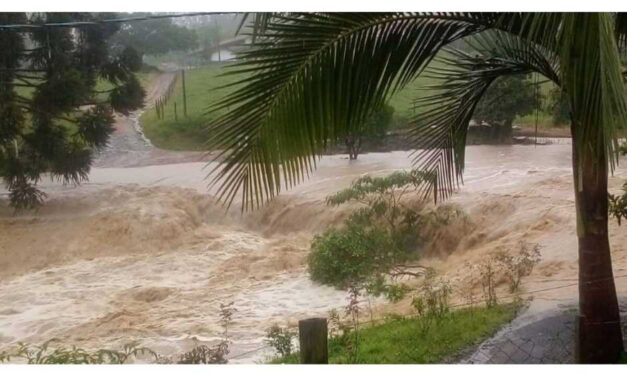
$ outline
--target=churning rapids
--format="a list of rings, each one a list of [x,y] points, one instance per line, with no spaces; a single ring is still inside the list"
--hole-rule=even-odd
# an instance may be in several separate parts
[[[379,175],[411,166],[407,152],[369,153],[350,163],[344,156],[324,156],[312,178],[251,215],[227,214],[207,194],[203,162],[124,168],[93,168],[88,183],[75,187],[43,182],[50,199],[37,213],[13,215],[3,194],[0,217],[0,349],[22,341],[37,344],[54,337],[87,348],[116,348],[135,340],[166,355],[189,349],[193,339],[210,342],[219,335],[218,311],[220,303],[233,301],[238,312],[233,316],[231,357],[261,346],[265,330],[273,323],[288,324],[304,317],[323,314],[346,304],[346,293],[309,282],[304,263],[312,236],[326,227],[338,223],[346,214],[346,209],[326,208],[323,197],[348,185],[355,178],[366,173]],[[542,245],[542,262],[525,281],[525,290],[548,287],[576,277],[576,240],[569,145],[541,146],[468,146],[465,185],[450,201],[461,206],[470,216],[470,222],[448,229],[430,245],[424,262],[458,282],[464,280],[463,263],[478,260],[495,249],[512,247],[522,238]],[[627,228],[612,221],[610,229],[616,275],[627,274]],[[537,295],[531,310],[540,311],[556,301],[576,300],[575,286]],[[609,182],[615,192],[627,175],[625,159]],[[233,363],[260,360],[268,354],[255,353],[233,359]],[[407,301],[378,308],[400,312],[408,309]],[[627,282],[616,280],[621,294],[627,293]]]

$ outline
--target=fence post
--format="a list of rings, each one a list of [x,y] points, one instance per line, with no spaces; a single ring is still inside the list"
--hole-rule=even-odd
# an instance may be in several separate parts
[[[299,320],[299,327],[300,359],[301,364],[328,364],[328,346],[327,342],[328,334],[327,322],[326,318],[309,318],[311,319]]]
[[[187,105],[186,94],[185,75],[185,69],[181,70],[182,85],[183,97],[183,113],[186,118],[187,116]]]
[[[175,121],[179,120],[178,119],[177,112],[177,104],[175,100],[174,105],[174,113]]]

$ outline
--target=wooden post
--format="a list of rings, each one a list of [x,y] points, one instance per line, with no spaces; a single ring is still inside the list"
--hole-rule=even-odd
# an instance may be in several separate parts
[[[326,318],[309,318],[311,319],[299,320],[299,327],[300,357],[301,364],[328,364],[328,346],[327,342],[328,334],[327,322]]]
[[[185,75],[185,70],[182,70],[181,73],[182,82],[183,100],[183,113],[186,118],[187,116],[187,107],[186,94]]]
[[[177,114],[177,104],[175,100],[174,105],[174,113],[175,121],[179,120],[178,119]]]

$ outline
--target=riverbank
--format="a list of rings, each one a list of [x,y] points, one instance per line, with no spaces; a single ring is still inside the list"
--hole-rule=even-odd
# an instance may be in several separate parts
[[[514,319],[518,309],[515,305],[509,304],[492,307],[476,307],[460,309],[434,317],[389,318],[372,324],[366,323],[359,326],[356,333],[353,328],[349,333],[331,338],[328,345],[329,364],[427,364],[451,362],[458,358],[460,353],[492,336],[504,325]],[[299,364],[299,352],[287,356],[273,359],[272,364]]]

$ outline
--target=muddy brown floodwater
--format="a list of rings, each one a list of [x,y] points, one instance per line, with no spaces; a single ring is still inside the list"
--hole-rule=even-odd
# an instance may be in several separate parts
[[[50,199],[38,212],[14,215],[7,203],[5,190],[0,192],[0,351],[19,342],[39,343],[52,338],[87,348],[117,348],[134,340],[168,356],[191,348],[194,339],[211,344],[220,336],[219,304],[233,302],[236,310],[230,330],[232,363],[261,361],[270,353],[251,351],[263,345],[264,331],[274,323],[292,325],[299,319],[325,313],[346,304],[346,293],[311,283],[304,267],[311,239],[318,232],[343,220],[350,208],[329,208],[324,205],[324,196],[348,186],[352,180],[364,174],[379,175],[410,167],[409,152],[369,153],[352,162],[340,155],[323,157],[311,179],[280,196],[260,210],[241,217],[238,211],[227,212],[213,201],[205,177],[209,169],[198,154],[168,152],[154,148],[136,130],[138,114],[119,119],[111,147],[102,153],[86,184],[67,187],[50,181],[41,182]],[[545,290],[577,277],[577,247],[572,186],[570,144],[536,146],[468,146],[463,188],[449,200],[467,212],[471,220],[446,227],[427,248],[422,261],[461,286],[467,277],[466,262],[475,263],[497,249],[514,249],[520,240],[540,243],[543,260],[523,284],[524,291]],[[577,302],[576,286],[536,293],[526,315],[532,320],[562,303]],[[611,242],[616,275],[627,275],[627,226],[610,221]],[[378,301],[374,313],[409,312],[408,300],[392,305]],[[618,191],[627,174],[625,158],[610,180],[610,190]],[[151,93],[156,96],[167,84],[167,76],[162,76]],[[617,280],[618,294],[627,295],[627,278]]]
[[[216,206],[205,186],[205,162],[122,168],[94,168],[87,183],[76,187],[47,182],[42,183],[51,198],[38,213],[14,215],[3,200],[0,212],[0,347],[7,347],[19,341],[38,343],[54,337],[86,348],[116,347],[134,340],[167,355],[190,348],[192,339],[210,342],[219,337],[218,304],[233,301],[237,310],[231,329],[233,357],[262,345],[264,332],[272,323],[289,324],[308,316],[325,314],[329,309],[346,305],[345,293],[309,282],[304,263],[313,234],[343,219],[347,209],[327,208],[323,201],[326,195],[342,188],[364,173],[383,174],[411,166],[407,152],[365,154],[352,163],[342,156],[324,156],[310,180],[283,194],[258,212],[243,216]],[[430,245],[424,262],[458,283],[464,283],[464,262],[476,262],[493,250],[513,248],[521,238],[542,245],[542,262],[522,286],[529,291],[555,286],[576,277],[576,242],[569,145],[541,146],[468,146],[465,186],[449,201],[461,206],[470,216],[471,224],[451,229],[442,239]],[[627,227],[610,224],[615,274],[627,274]],[[576,301],[576,286],[536,295],[528,314],[549,310],[556,301]],[[624,159],[609,183],[617,191],[627,174]],[[392,305],[379,305],[379,311],[407,312],[407,301]],[[266,353],[254,353],[233,361],[249,362],[263,359]],[[627,293],[625,279],[617,281],[620,294]]]

